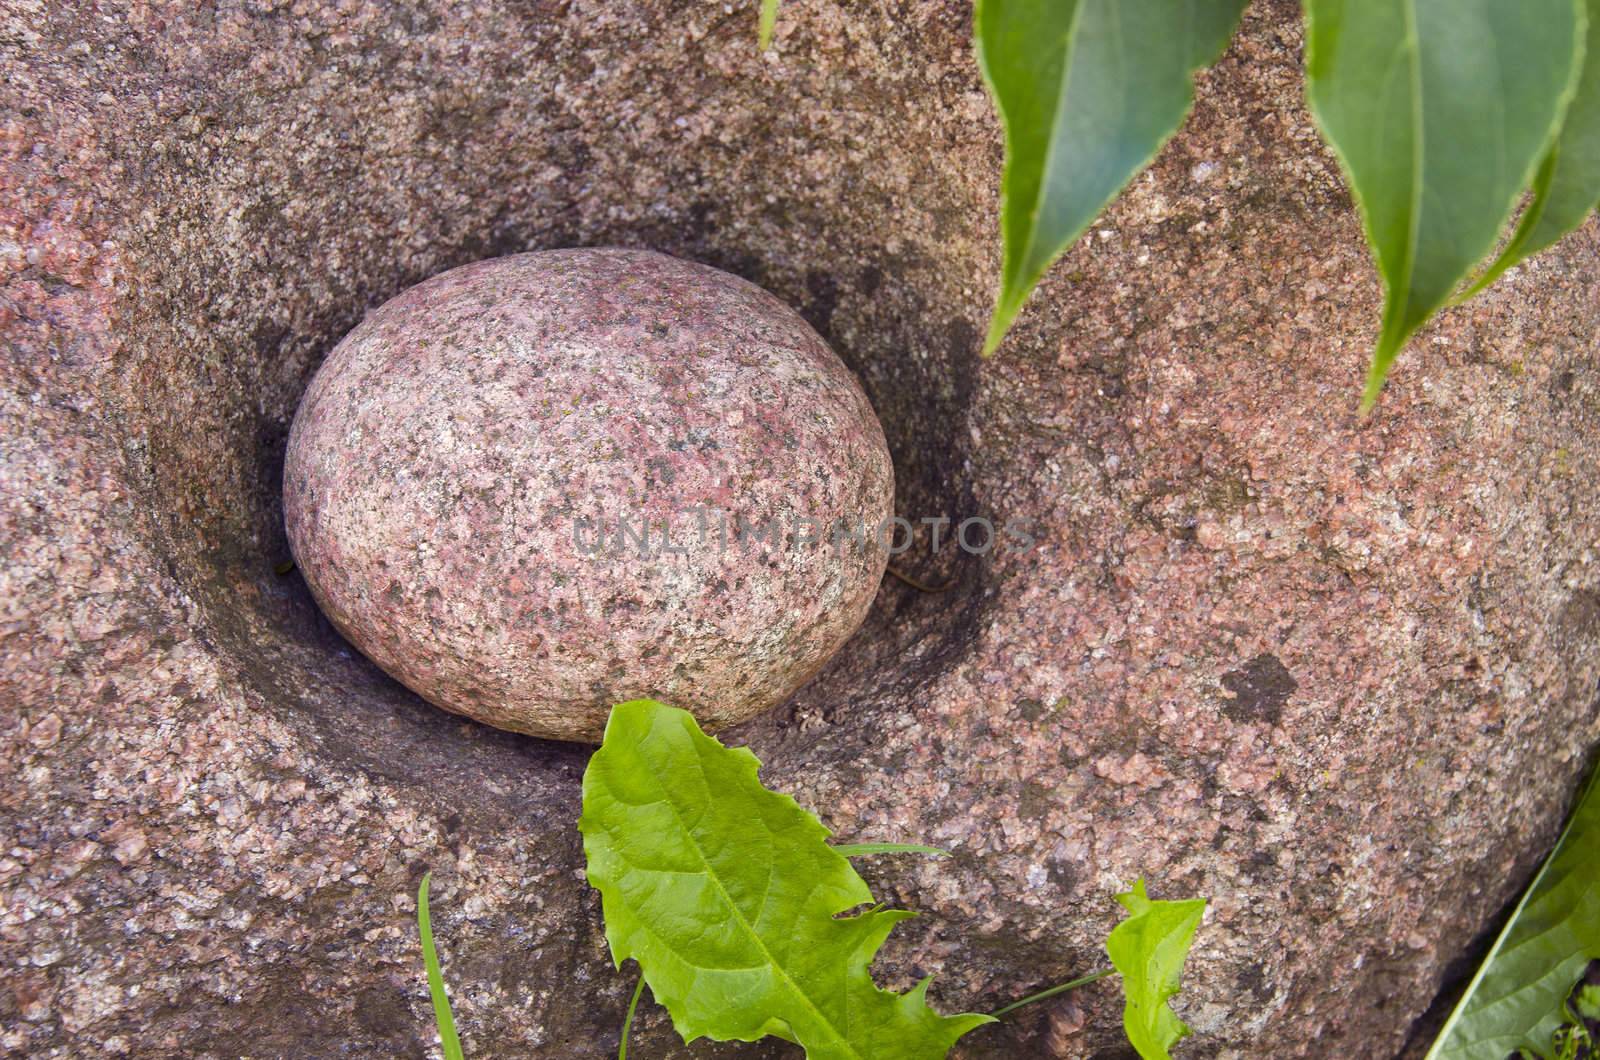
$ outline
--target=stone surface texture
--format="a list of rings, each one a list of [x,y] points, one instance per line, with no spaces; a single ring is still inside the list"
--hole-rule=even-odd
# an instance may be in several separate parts
[[[367,317],[328,357],[308,388],[292,425],[283,479],[288,542],[310,590],[336,628],[369,658],[431,702],[504,729],[545,737],[599,742],[612,703],[652,697],[691,709],[712,730],[750,718],[788,698],[832,656],[865,619],[885,569],[893,526],[893,470],[882,429],[852,373],[793,309],[739,277],[651,252],[604,248],[521,254],[459,267],[403,292]]]
[[[773,52],[756,53],[754,5],[655,0],[85,2],[0,6],[0,330],[0,652],[0,1049],[31,1056],[426,1056],[433,1048],[410,897],[424,868],[434,870],[435,922],[470,1055],[575,1058],[610,1054],[633,979],[609,967],[575,829],[583,749],[500,732],[434,709],[348,648],[290,573],[279,498],[286,429],[318,362],[372,307],[445,268],[527,249],[644,246],[735,272],[797,307],[863,381],[893,453],[899,515],[1025,521],[1036,543],[972,557],[923,535],[897,563],[941,594],[886,580],[861,631],[790,704],[727,733],[758,751],[767,781],[818,811],[843,839],[936,842],[955,857],[862,862],[878,895],[924,913],[896,930],[877,969],[886,986],[932,974],[938,1004],[982,1009],[1100,965],[1118,889],[1143,872],[1155,897],[1210,896],[1181,999],[1187,1057],[1394,1056],[1551,842],[1600,728],[1600,268],[1600,227],[1593,224],[1422,333],[1369,421],[1354,412],[1381,296],[1350,200],[1302,105],[1300,5],[1256,2],[1176,139],[1050,275],[996,358],[976,356],[999,269],[995,219],[1001,140],[973,63],[966,0],[785,4]],[[967,1057],[1119,1056],[1118,993],[1107,981],[970,1036]],[[681,1045],[648,1005],[634,1044],[640,1057],[793,1056],[784,1045]]]

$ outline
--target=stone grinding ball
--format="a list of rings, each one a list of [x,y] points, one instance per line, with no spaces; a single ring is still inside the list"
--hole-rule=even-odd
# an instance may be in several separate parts
[[[586,249],[522,254],[456,268],[408,289],[373,312],[333,350],[310,384],[291,427],[284,480],[285,521],[295,561],[324,613],[347,639],[391,675],[439,707],[509,730],[567,740],[598,741],[613,703],[648,696],[686,707],[713,729],[746,719],[788,698],[828,660],[864,620],[888,559],[877,532],[893,515],[893,471],[882,428],[853,374],[797,314],[763,289],[717,270],[642,250]]]

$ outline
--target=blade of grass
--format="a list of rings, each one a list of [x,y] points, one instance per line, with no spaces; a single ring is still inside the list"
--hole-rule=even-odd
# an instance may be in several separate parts
[[[641,973],[627,1010],[620,1037],[618,1056],[618,1060],[626,1060],[627,1054],[627,1047],[633,1021],[645,985],[645,981]]]
[[[427,871],[422,879],[417,896],[419,930],[432,1004],[445,1060],[464,1060],[464,1055],[455,1026],[432,933],[429,909],[429,890],[432,873]]]
[[[760,51],[766,51],[771,45],[779,9],[779,0],[762,0],[760,14],[758,45]]]

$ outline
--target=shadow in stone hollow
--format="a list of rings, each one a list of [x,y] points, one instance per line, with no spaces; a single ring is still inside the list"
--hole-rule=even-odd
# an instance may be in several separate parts
[[[123,408],[139,495],[169,569],[196,602],[206,638],[264,709],[295,730],[332,766],[355,768],[403,787],[471,793],[472,814],[517,814],[562,788],[574,799],[587,748],[496,731],[431,706],[367,661],[322,617],[298,572],[277,572],[290,555],[282,525],[280,485],[288,428],[298,397],[324,354],[360,314],[353,311],[325,315],[308,332],[278,331],[265,338],[248,317],[218,322],[209,342],[175,332],[201,310],[181,298],[192,286],[179,283],[149,300],[157,309],[136,322],[127,377],[139,380]],[[942,336],[948,359],[912,361],[893,352],[908,341],[913,318],[904,314],[875,326],[884,347],[844,350],[880,412],[897,461],[897,511],[914,521],[926,512],[958,518],[972,508],[971,489],[961,480],[963,419],[977,334],[961,323]],[[865,626],[797,699],[872,710],[874,703],[903,702],[960,656],[982,612],[984,564],[971,558],[911,557],[954,589],[924,596],[892,580],[882,591]],[[769,279],[754,261],[693,245],[664,248],[688,257],[732,266],[757,283]],[[782,708],[739,739],[765,733],[783,755],[799,734],[784,733]],[[406,274],[375,284],[356,304],[372,305],[416,278]],[[249,344],[218,341],[248,327],[257,339]],[[625,232],[590,242],[635,243]],[[818,322],[826,327],[837,314],[831,306]],[[921,643],[913,660],[905,650]]]
[[[124,165],[142,176],[125,250],[141,289],[121,321],[120,408],[130,484],[167,571],[192,601],[197,630],[259,707],[291,729],[332,768],[357,768],[417,794],[470,792],[473,809],[502,817],[573,797],[587,750],[493,731],[432,708],[359,655],[320,616],[298,576],[274,573],[286,558],[279,486],[285,438],[299,398],[325,353],[370,309],[426,277],[469,261],[530,249],[585,245],[643,246],[726,269],[761,285],[803,312],[859,376],[883,423],[897,470],[896,512],[908,518],[974,515],[968,419],[978,361],[978,329],[959,315],[964,290],[987,283],[983,263],[954,240],[915,226],[896,206],[900,156],[876,138],[860,169],[825,165],[859,150],[863,89],[858,73],[820,78],[807,97],[839,121],[786,125],[793,85],[760,75],[704,79],[689,96],[662,90],[651,64],[629,67],[641,91],[611,86],[636,107],[660,109],[652,121],[590,123],[551,93],[542,59],[516,76],[483,77],[395,136],[371,136],[372,115],[390,115],[397,86],[386,76],[343,78],[338,109],[304,98],[313,85],[266,94],[226,79],[195,105],[200,128],[297,131],[230,139],[214,152],[173,138],[162,122],[118,141]],[[850,756],[851,748],[783,727],[795,710],[903,711],[975,641],[989,596],[987,563],[950,552],[906,560],[920,577],[958,585],[938,595],[886,584],[863,628],[786,711],[781,708],[746,734],[773,741],[772,755]],[[782,125],[738,137],[746,149],[663,150],[652,128],[689,128],[698,117],[723,130],[731,120]],[[927,182],[918,200],[940,217],[968,217],[973,205],[951,159],[928,158],[915,166]],[[600,35],[594,47],[631,55],[642,42],[578,20],[559,32]],[[784,195],[751,195],[745,170],[785,175]],[[913,82],[888,81],[874,91],[890,96],[918,99]]]

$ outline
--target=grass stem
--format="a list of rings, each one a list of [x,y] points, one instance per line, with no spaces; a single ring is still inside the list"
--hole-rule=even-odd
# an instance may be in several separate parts
[[[432,872],[426,872],[422,878],[417,897],[419,930],[431,1000],[445,1060],[464,1060],[464,1054],[455,1026],[432,933],[429,909],[429,890]]]
[[[1100,971],[1047,989],[1019,1000],[992,1013],[995,1018],[999,1018],[1020,1008],[1058,995],[1110,976],[1116,974],[1114,969],[1105,969]]]
[[[626,1060],[628,1042],[637,1007],[645,985],[642,971],[629,1004],[621,1032],[618,1055],[618,1060]]]

